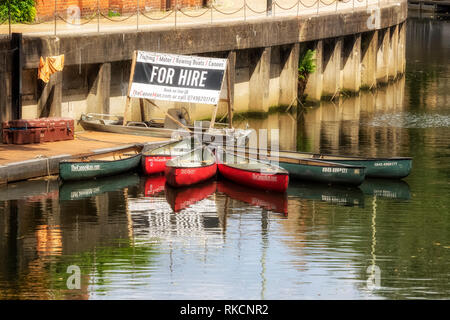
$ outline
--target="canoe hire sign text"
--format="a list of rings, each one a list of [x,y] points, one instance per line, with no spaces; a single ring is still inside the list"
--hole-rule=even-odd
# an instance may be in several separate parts
[[[214,105],[218,103],[222,86],[223,78],[227,63],[227,59],[167,54],[138,51],[136,61],[130,92],[130,97],[181,102],[208,104]]]

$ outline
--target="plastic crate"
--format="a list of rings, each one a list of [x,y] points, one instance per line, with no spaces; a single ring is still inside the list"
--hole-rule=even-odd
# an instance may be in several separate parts
[[[40,133],[41,129],[31,128],[27,129],[22,129],[12,130],[13,136],[13,143],[16,144],[20,145],[25,144],[40,143]]]
[[[37,119],[24,119],[10,120],[8,125],[12,128],[26,128],[24,129],[31,128],[44,128],[49,126],[49,122],[48,118],[41,118]]]
[[[12,130],[8,129],[2,129],[2,143],[5,144],[12,144],[13,142],[13,134]]]

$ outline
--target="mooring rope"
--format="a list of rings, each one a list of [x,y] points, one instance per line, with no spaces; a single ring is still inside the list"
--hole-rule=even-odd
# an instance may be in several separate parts
[[[202,13],[198,15],[191,15],[184,12],[183,10],[179,9],[178,11],[184,15],[191,18],[196,18],[200,17],[209,12],[210,12],[210,9],[207,9]]]
[[[60,19],[64,22],[71,25],[84,25],[89,23],[97,17],[97,13],[94,14],[94,15],[89,18],[88,19],[87,21],[78,23],[73,23],[68,21],[62,17],[62,16],[58,14],[57,17]]]
[[[40,154],[41,155],[36,155],[35,158],[38,159],[46,159],[47,176],[48,176],[52,175],[50,173],[50,169],[49,160],[48,156],[47,156]]]
[[[258,14],[262,14],[267,12],[267,10],[261,11],[260,12],[255,10],[252,8],[246,3],[245,4],[245,5],[248,9],[254,13]]]
[[[160,18],[154,18],[146,15],[144,12],[140,11],[140,14],[146,18],[150,20],[154,20],[157,21],[162,20],[168,17],[176,11],[172,10],[169,13],[164,16]]]
[[[101,12],[100,11],[100,15],[106,19],[112,22],[123,22],[128,20],[133,17],[137,15],[137,13],[135,14],[133,14],[125,18],[121,19],[114,19],[108,16]]]
[[[309,6],[305,4],[301,1],[300,2],[304,7],[309,8],[315,7],[320,1],[321,0],[316,0],[313,4],[309,5]]]
[[[236,10],[232,12],[226,12],[222,11],[213,5],[211,6],[218,12],[224,15],[232,15],[237,13],[244,9],[244,5]]]
[[[286,11],[289,10],[293,9],[293,8],[298,6],[300,2],[300,0],[298,1],[292,6],[288,8],[286,8],[282,7],[279,3],[278,5],[278,1],[276,1],[275,0],[274,5],[281,9]]]

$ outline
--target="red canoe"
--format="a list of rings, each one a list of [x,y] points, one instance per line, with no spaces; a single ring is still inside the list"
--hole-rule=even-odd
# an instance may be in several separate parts
[[[269,191],[284,192],[288,189],[289,178],[288,171],[278,166],[274,165],[254,159],[250,159],[245,157],[228,153],[223,149],[218,149],[218,154],[220,159],[218,162],[218,169],[221,175],[226,178],[237,183],[251,187]]]
[[[163,173],[165,168],[166,161],[183,154],[192,150],[191,147],[191,139],[185,139],[179,141],[171,142],[147,151],[142,153],[142,158],[141,163],[143,171],[146,175],[149,175],[159,173]]]
[[[146,178],[144,196],[147,197],[151,197],[165,190],[165,186],[166,180],[164,175],[155,175],[151,177]]]
[[[200,147],[190,152],[167,161],[166,163],[165,174],[166,180],[169,185],[173,187],[179,187],[191,185],[207,180],[215,176],[217,171],[217,164],[214,155],[210,149],[206,147]]]
[[[195,203],[204,199],[216,191],[216,181],[207,181],[209,182],[200,183],[194,186],[187,187],[181,188],[172,188],[169,186],[167,187],[165,192],[167,201],[170,205],[174,212],[178,212],[182,210],[187,208]]]

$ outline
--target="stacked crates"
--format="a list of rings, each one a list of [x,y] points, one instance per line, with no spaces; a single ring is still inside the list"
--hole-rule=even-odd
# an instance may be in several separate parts
[[[3,122],[2,127],[2,139],[3,144],[26,144],[58,141],[67,140],[74,140],[74,120],[69,118],[60,118],[52,117],[50,118],[28,119],[10,120],[12,121]]]

